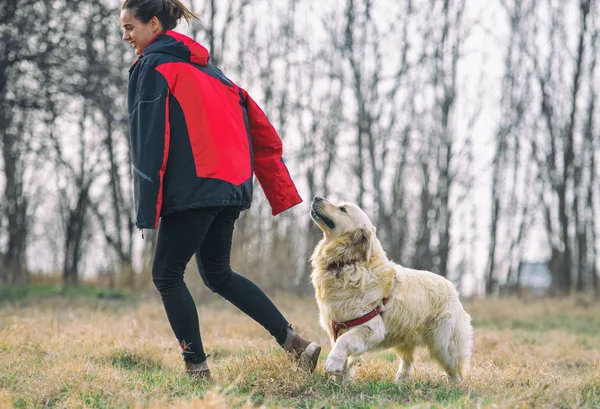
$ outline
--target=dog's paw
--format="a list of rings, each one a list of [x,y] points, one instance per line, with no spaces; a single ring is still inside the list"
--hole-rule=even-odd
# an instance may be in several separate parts
[[[331,355],[327,358],[325,363],[324,368],[327,373],[331,375],[339,376],[343,376],[346,370],[346,360],[342,358]]]
[[[394,381],[395,384],[400,385],[406,383],[410,380],[411,376],[407,374],[396,374]]]
[[[347,377],[343,374],[328,374],[330,380],[339,385],[346,385],[348,382]]]
[[[356,369],[356,367],[358,367],[362,365],[363,361],[361,356],[350,356],[347,361],[347,364],[348,368],[352,369],[352,368]]]

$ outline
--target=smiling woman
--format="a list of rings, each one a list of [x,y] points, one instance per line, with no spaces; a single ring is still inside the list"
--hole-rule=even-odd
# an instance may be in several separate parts
[[[123,4],[120,18],[123,31],[123,40],[130,42],[135,49],[136,55],[141,56],[145,48],[157,34],[165,30],[170,30],[175,28],[181,18],[185,18],[188,23],[197,16],[186,8],[187,7],[178,0],[126,0]]]
[[[255,172],[275,216],[302,201],[282,158],[282,141],[264,113],[245,90],[237,86],[209,61],[209,51],[189,37],[172,31],[182,17],[189,21],[195,17],[179,0],[126,0],[119,17],[124,30],[123,39],[131,43],[139,57],[129,71],[128,104],[131,155],[133,171],[136,226],[141,229],[159,229],[152,268],[152,279],[161,296],[169,321],[178,341],[187,370],[194,379],[207,381],[211,378],[201,337],[196,306],[184,281],[184,270],[191,258],[196,257],[198,269],[206,286],[222,296],[263,326],[292,357],[311,370],[315,368],[321,347],[295,333],[286,319],[259,287],[230,268],[230,256],[234,226],[241,212],[251,206]]]

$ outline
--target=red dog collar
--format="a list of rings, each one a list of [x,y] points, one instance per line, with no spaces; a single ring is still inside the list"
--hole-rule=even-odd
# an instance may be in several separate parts
[[[334,335],[334,341],[336,341],[338,337],[339,329],[347,329],[367,322],[378,315],[382,313],[380,304],[375,309],[368,313],[356,319],[351,320],[344,322],[340,322],[332,321],[332,327]],[[387,304],[388,298],[384,298],[382,301],[383,305]]]

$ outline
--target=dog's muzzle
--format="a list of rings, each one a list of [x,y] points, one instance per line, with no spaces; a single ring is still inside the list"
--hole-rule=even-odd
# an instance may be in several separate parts
[[[335,228],[335,224],[333,220],[325,216],[321,212],[323,211],[322,204],[324,199],[316,197],[311,204],[311,218],[316,222],[322,221],[328,228],[333,229]]]

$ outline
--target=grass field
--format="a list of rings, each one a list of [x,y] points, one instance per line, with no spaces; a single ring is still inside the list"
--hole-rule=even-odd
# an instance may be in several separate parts
[[[84,290],[61,297],[48,295],[48,290],[0,290],[0,408],[79,408],[247,408],[251,407],[344,408],[600,408],[600,305],[574,300],[544,300],[527,303],[514,300],[477,300],[465,302],[466,310],[472,314],[475,328],[475,345],[470,376],[457,386],[448,384],[439,368],[430,361],[424,350],[417,355],[415,379],[398,387],[392,381],[399,363],[392,352],[369,353],[355,380],[349,385],[338,385],[324,375],[323,362],[330,348],[324,332],[318,325],[316,304],[312,298],[275,297],[276,303],[301,334],[319,341],[325,347],[315,374],[309,374],[292,365],[266,331],[222,300],[210,295],[204,303],[198,304],[203,337],[217,384],[207,387],[192,383],[185,375],[178,349],[158,297],[154,294],[116,299],[98,299],[96,290]]]

